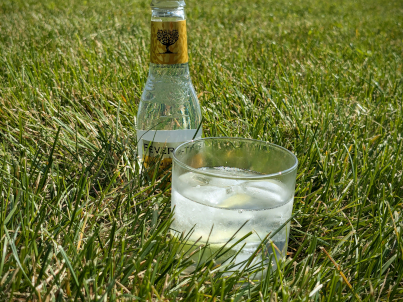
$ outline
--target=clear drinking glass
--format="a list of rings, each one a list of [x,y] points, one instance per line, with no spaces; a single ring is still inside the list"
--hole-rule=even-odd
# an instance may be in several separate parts
[[[210,247],[220,248],[225,244],[229,247],[251,231],[253,233],[233,248],[233,254],[239,253],[233,260],[236,264],[247,260],[256,250],[267,235],[275,233],[267,247],[267,256],[273,252],[273,246],[277,257],[282,258],[286,256],[290,226],[290,221],[279,231],[277,230],[291,218],[298,161],[295,155],[283,147],[257,140],[237,138],[206,138],[187,142],[177,147],[173,156],[172,185],[172,209],[174,213],[174,221],[171,227],[174,234],[191,232],[188,243],[197,242],[196,246],[208,242]]]

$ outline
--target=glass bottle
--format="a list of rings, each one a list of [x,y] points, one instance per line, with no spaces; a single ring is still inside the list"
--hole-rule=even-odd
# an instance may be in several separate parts
[[[138,152],[139,159],[143,162],[144,167],[150,166],[152,162],[162,159],[159,167],[164,169],[170,166],[173,151],[179,145],[194,138],[200,138],[202,133],[200,105],[189,74],[186,25],[186,18],[184,9],[185,1],[163,0],[152,0],[150,65],[148,78],[142,95],[138,111],[136,128],[137,132]]]

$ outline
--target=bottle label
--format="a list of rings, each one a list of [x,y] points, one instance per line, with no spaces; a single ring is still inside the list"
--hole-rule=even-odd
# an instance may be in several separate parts
[[[201,127],[196,135],[196,129],[182,130],[151,130],[147,131],[141,130],[137,131],[139,157],[143,160],[144,167],[149,167],[160,161],[159,166],[160,170],[168,168],[171,165],[173,153],[176,147],[185,142],[194,139],[201,138],[202,130]]]
[[[187,39],[186,24],[186,20],[180,20],[182,21],[166,22],[151,21],[151,63],[160,64],[180,64],[188,62]]]
[[[151,166],[159,162],[160,161],[159,165],[160,169],[164,169],[169,168],[172,162],[173,153],[175,149],[180,143],[161,143],[143,140],[143,158],[144,158],[143,162],[146,167]]]

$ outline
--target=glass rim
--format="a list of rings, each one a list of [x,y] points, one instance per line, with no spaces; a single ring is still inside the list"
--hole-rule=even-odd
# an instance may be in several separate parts
[[[234,179],[241,179],[254,180],[271,178],[282,175],[285,175],[297,169],[298,164],[298,160],[294,153],[283,147],[269,142],[255,139],[244,138],[238,137],[210,137],[206,138],[201,138],[188,141],[183,143],[176,147],[173,153],[173,161],[178,164],[183,168],[196,173],[208,176],[212,176],[217,178]],[[274,173],[268,174],[264,174],[257,176],[230,176],[208,172],[194,168],[184,163],[177,158],[176,153],[180,148],[186,145],[196,143],[194,142],[209,140],[218,140],[216,139],[225,140],[232,140],[253,142],[262,144],[262,143],[281,150],[288,154],[293,158],[295,162],[290,168]]]

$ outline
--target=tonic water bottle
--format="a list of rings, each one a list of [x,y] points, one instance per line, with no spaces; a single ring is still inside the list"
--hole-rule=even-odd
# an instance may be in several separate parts
[[[154,162],[159,162],[160,168],[165,169],[170,166],[173,151],[177,146],[186,141],[201,137],[202,131],[200,106],[189,73],[187,43],[186,20],[184,8],[186,2],[177,0],[153,0],[151,5],[152,9],[151,26],[151,42],[149,75],[141,99],[137,116],[137,127],[138,157],[146,169]]]

